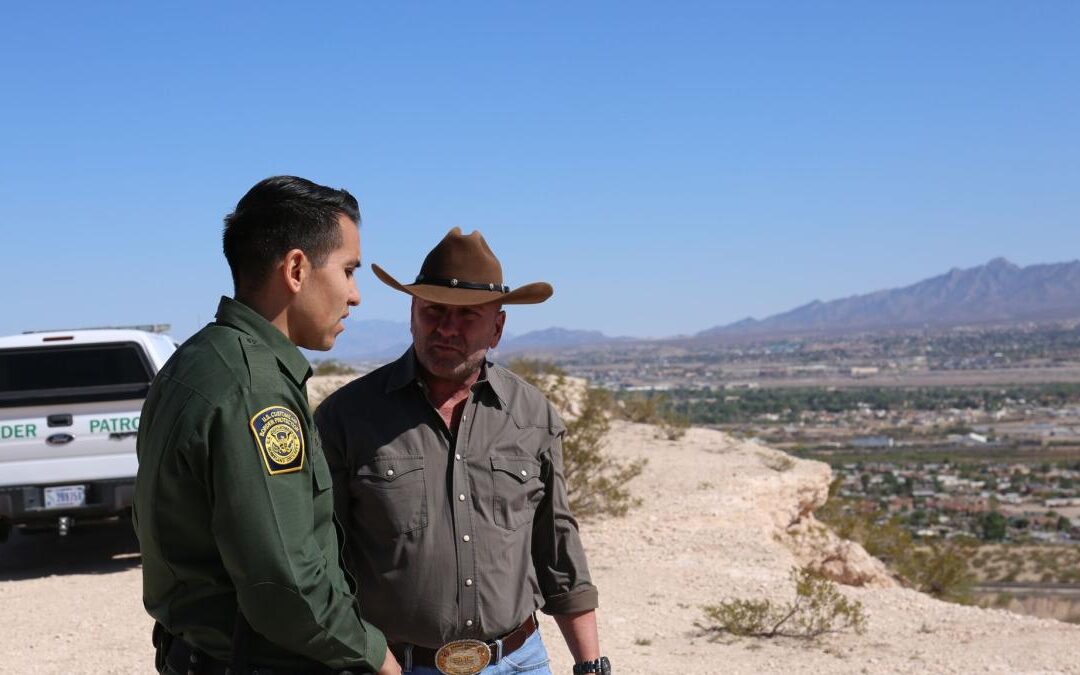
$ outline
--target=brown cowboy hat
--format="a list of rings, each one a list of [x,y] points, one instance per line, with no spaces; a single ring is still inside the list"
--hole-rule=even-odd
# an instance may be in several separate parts
[[[414,283],[406,285],[400,283],[376,264],[372,264],[372,270],[379,279],[391,287],[415,297],[435,303],[462,306],[498,302],[504,304],[534,304],[544,302],[553,294],[553,287],[545,282],[531,283],[512,290],[504,284],[501,265],[478,230],[464,236],[459,227],[453,227],[426,257]]]

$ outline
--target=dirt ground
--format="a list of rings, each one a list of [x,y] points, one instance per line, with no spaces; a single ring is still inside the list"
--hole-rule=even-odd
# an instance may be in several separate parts
[[[680,442],[658,440],[652,427],[619,423],[611,436],[611,451],[627,457],[648,457],[647,471],[632,484],[644,505],[625,518],[582,523],[583,536],[601,600],[599,615],[602,645],[619,673],[1023,673],[1080,673],[1080,627],[1006,612],[945,604],[906,589],[843,588],[845,595],[864,604],[869,621],[866,634],[837,633],[816,641],[710,638],[696,625],[703,620],[702,606],[729,598],[768,598],[782,602],[793,595],[788,573],[796,561],[787,541],[786,527],[806,493],[827,484],[827,468],[813,461],[779,461],[774,450],[734,440],[719,432],[693,428]],[[77,532],[64,540],[52,535],[14,538],[0,548],[0,673],[151,673],[150,621],[140,603],[140,572],[136,541],[126,528]],[[570,658],[551,621],[542,623],[555,673],[570,673]]]

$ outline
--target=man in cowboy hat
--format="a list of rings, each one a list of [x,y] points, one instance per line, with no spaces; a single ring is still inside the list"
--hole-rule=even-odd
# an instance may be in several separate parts
[[[556,411],[538,390],[485,357],[499,343],[505,322],[504,304],[536,304],[553,295],[549,283],[532,283],[513,290],[504,285],[501,266],[479,231],[466,235],[454,227],[427,256],[414,283],[403,285],[375,264],[372,271],[386,284],[411,296],[412,345],[403,356],[334,392],[320,407],[315,417],[335,482],[335,507],[346,529],[347,563],[360,583],[365,618],[382,628],[405,673],[547,672],[547,657],[534,616],[537,609],[553,615],[581,672],[608,672],[607,659],[601,659],[596,626],[597,589],[591,582],[576,523],[568,508],[561,444],[565,428]]]

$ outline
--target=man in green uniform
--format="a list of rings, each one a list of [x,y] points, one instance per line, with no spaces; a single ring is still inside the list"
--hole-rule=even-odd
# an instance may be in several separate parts
[[[334,479],[337,511],[346,526],[350,567],[365,592],[364,616],[383,628],[404,671],[415,675],[549,673],[547,654],[534,615],[538,608],[553,616],[575,660],[574,673],[610,673],[610,663],[601,656],[595,611],[599,602],[566,493],[561,440],[566,429],[554,408],[535,387],[485,357],[499,343],[506,317],[501,305],[543,303],[553,292],[549,283],[531,283],[512,290],[503,284],[502,267],[478,231],[465,235],[455,227],[427,256],[414,283],[405,286],[376,266],[372,269],[387,285],[412,296],[412,346],[401,358],[339,389],[320,406],[317,419]]]
[[[142,552],[144,604],[156,621],[154,635],[159,673],[310,673],[355,672],[401,673],[380,631],[361,619],[358,602],[340,563],[340,545],[333,518],[332,481],[307,402],[305,384],[312,370],[297,346],[324,351],[332,346],[350,307],[360,303],[353,275],[360,262],[357,202],[352,195],[295,177],[277,176],[254,185],[225,220],[224,249],[234,279],[235,299],[221,298],[215,320],[182,345],[154,380],[143,408],[139,433],[134,518]]]

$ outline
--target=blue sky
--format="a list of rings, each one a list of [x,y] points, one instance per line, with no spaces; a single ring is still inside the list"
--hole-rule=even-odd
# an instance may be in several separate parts
[[[7,274],[0,334],[47,327],[168,322],[181,339],[211,319],[218,296],[232,290],[220,246],[221,219],[254,182],[273,173],[292,173],[351,190],[362,203],[364,258],[405,279],[415,274],[425,254],[452,225],[481,229],[503,262],[510,285],[548,279],[557,293],[546,305],[512,309],[507,330],[517,333],[554,325],[642,337],[688,333],[751,315],[760,317],[802,304],[895,286],[1002,255],[1022,265],[1076,259],[1080,244],[1080,2],[576,3],[154,3],[23,3],[5,7],[0,35],[0,231]],[[364,270],[360,277],[363,303],[353,318],[405,319],[408,302]]]

